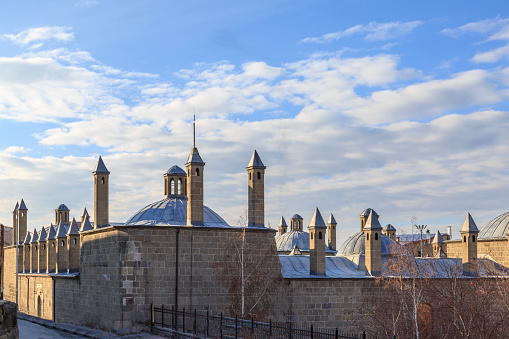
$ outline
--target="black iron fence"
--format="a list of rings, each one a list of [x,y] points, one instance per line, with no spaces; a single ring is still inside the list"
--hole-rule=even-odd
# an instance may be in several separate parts
[[[312,324],[310,327],[297,326],[291,322],[283,323],[278,323],[270,321],[268,323],[251,320],[223,316],[223,314],[217,315],[211,315],[208,310],[206,313],[199,313],[195,310],[189,313],[184,309],[180,310],[176,310],[172,307],[156,307],[151,304],[151,331],[163,329],[168,329],[175,333],[186,334],[190,337],[225,338],[265,338],[298,339],[302,338],[319,339],[366,339],[365,332],[358,334],[348,334],[341,331],[337,328],[331,330],[314,328]]]

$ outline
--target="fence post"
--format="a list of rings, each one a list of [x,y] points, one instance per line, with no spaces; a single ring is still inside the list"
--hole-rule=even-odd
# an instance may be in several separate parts
[[[162,305],[161,308],[161,327],[164,328],[164,305]]]
[[[272,321],[273,320],[269,319],[269,337],[273,336],[272,335]]]
[[[222,331],[223,318],[223,314],[221,311],[220,322],[220,337],[221,339],[223,338]]]
[[[197,330],[197,314],[196,309],[195,307],[194,314],[194,321],[193,326],[194,334],[196,334]]]
[[[313,339],[313,326],[311,323],[311,334],[310,338]]]

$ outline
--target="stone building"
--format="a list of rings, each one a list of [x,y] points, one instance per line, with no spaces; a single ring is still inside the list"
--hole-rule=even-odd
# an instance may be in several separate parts
[[[317,207],[305,233],[304,219],[297,214],[290,218],[290,232],[283,216],[280,221],[278,238],[275,230],[265,227],[264,212],[264,195],[265,165],[255,150],[247,166],[248,208],[248,227],[232,227],[203,201],[205,164],[197,148],[193,145],[184,170],[176,165],[163,174],[163,198],[142,208],[124,223],[112,223],[109,219],[109,178],[111,174],[100,156],[93,174],[94,195],[93,222],[86,208],[78,218],[71,218],[72,212],[62,203],[56,208],[54,223],[28,232],[28,209],[23,199],[13,212],[14,234],[20,233],[18,245],[5,248],[4,297],[12,301],[18,300],[20,311],[42,318],[111,330],[136,331],[149,325],[150,305],[164,305],[201,311],[222,312],[231,308],[234,298],[231,286],[225,276],[224,268],[238,265],[238,257],[232,249],[240,241],[250,260],[249,265],[259,280],[255,283],[253,294],[266,294],[265,315],[277,321],[293,321],[299,324],[327,328],[356,328],[364,305],[382,292],[375,282],[376,275],[383,274],[383,264],[391,254],[391,248],[397,245],[392,226],[383,230],[379,221],[380,216],[370,207],[360,214],[361,229],[337,249],[335,233],[338,225],[332,213],[326,223]],[[455,242],[445,242],[443,252],[463,258],[465,270],[477,259],[477,251],[486,247],[477,244],[475,223],[469,221],[463,231],[469,242],[462,247],[449,249]]]

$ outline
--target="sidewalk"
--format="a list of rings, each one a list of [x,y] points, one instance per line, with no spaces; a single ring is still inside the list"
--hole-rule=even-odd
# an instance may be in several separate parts
[[[163,337],[147,333],[141,333],[125,335],[120,335],[109,332],[93,329],[87,327],[70,324],[59,324],[49,320],[43,319],[18,312],[18,319],[20,319],[35,323],[48,328],[57,330],[80,336],[87,338],[100,338],[111,339],[115,338],[130,339],[134,339],[165,338]]]

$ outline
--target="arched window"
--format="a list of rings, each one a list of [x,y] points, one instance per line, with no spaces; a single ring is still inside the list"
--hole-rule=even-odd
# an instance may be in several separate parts
[[[464,242],[468,241],[466,240],[466,236],[464,236]]]
[[[196,168],[196,176],[200,176],[199,169],[200,168]]]
[[[179,178],[178,180],[177,193],[177,194],[181,195],[179,194],[182,194],[182,179]]]
[[[473,235],[472,238],[472,242],[475,242],[475,235]]]
[[[59,212],[59,223],[62,219],[62,212]]]
[[[260,180],[261,178],[261,173],[259,172],[257,172],[257,179]]]
[[[24,212],[23,213],[22,211],[21,216],[24,217]]]
[[[35,250],[38,250],[38,246],[36,244],[35,246]]]
[[[73,240],[73,244],[76,245],[77,244],[77,240],[75,237]]]
[[[369,232],[366,236],[368,241],[369,241]]]
[[[173,177],[170,181],[170,194],[173,195],[175,194],[175,183]]]
[[[322,232],[319,232],[319,239],[322,239]]]
[[[105,184],[105,179],[103,176],[101,179],[102,184]]]
[[[53,242],[51,243],[52,247],[55,247],[55,243]]]
[[[62,239],[61,244],[62,247],[65,246],[65,241],[63,240]]]
[[[310,235],[312,241],[313,239],[313,233],[311,231]]]

